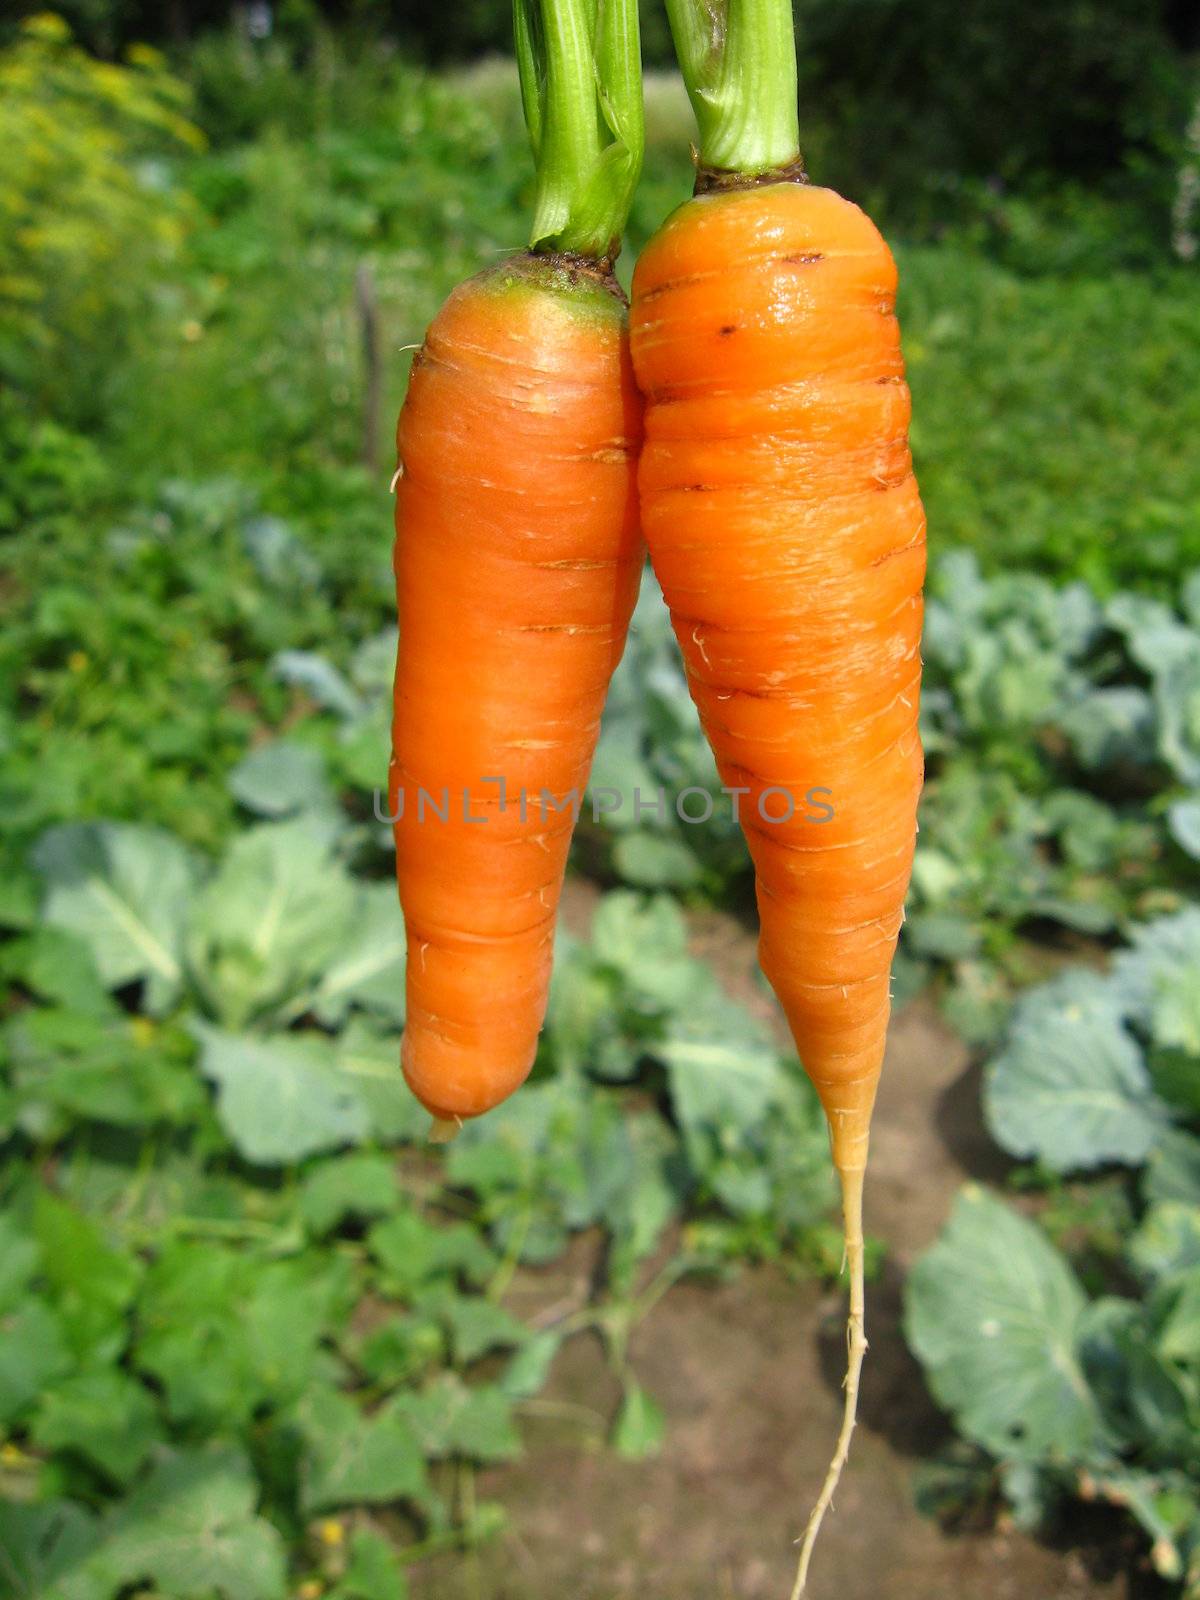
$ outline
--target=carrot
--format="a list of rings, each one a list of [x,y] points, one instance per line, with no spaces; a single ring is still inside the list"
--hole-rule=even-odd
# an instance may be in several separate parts
[[[597,0],[517,1],[516,32],[525,109],[537,161],[538,183],[531,251],[484,271],[451,293],[416,356],[398,428],[395,567],[400,637],[396,671],[390,792],[399,890],[409,942],[403,1069],[410,1088],[435,1117],[435,1134],[488,1110],[514,1091],[530,1071],[546,1009],[555,921],[572,829],[593,756],[606,687],[622,653],[644,558],[638,525],[635,476],[642,417],[629,359],[626,304],[610,270],[641,160],[641,112],[636,0],[608,0],[598,21]]]
[[[824,1107],[841,1188],[850,1283],[849,1354],[843,1421],[834,1456],[804,1537],[792,1600],[804,1591],[814,1541],[849,1450],[865,1342],[862,1202],[871,1115],[884,1054],[890,975],[913,855],[923,759],[917,730],[925,525],[908,449],[909,404],[894,310],[896,271],[884,241],[862,211],[830,190],[807,185],[799,162],[790,0],[733,0],[716,14],[706,0],[673,0],[670,21],[702,134],[697,195],[670,217],[637,261],[630,332],[636,375],[646,403],[640,489],[644,532],[686,664],[690,688],[725,784],[735,790],[756,876],[761,964],[784,1009],[799,1053]]]

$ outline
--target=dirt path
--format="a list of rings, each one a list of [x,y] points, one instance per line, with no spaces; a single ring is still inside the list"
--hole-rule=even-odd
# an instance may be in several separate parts
[[[813,1284],[791,1285],[773,1272],[754,1270],[725,1285],[684,1284],[673,1289],[636,1333],[630,1353],[637,1375],[666,1411],[668,1430],[662,1455],[637,1465],[618,1460],[601,1442],[618,1396],[598,1343],[579,1338],[563,1350],[527,1435],[529,1450],[522,1462],[480,1480],[479,1493],[503,1502],[511,1528],[477,1560],[438,1563],[415,1575],[414,1600],[786,1600],[792,1576],[792,1545],[823,1474],[838,1420],[844,1349],[842,1298]],[[823,1533],[808,1594],[817,1600],[1125,1600],[1124,1581],[1091,1575],[1079,1553],[1052,1550],[1008,1529],[949,1537],[913,1507],[911,1467],[950,1437],[904,1344],[899,1323],[902,1273],[938,1231],[963,1180],[996,1178],[1004,1165],[980,1124],[977,1087],[965,1048],[920,1000],[895,1019],[873,1138],[866,1225],[888,1245],[888,1263],[869,1300],[871,1344],[851,1465]],[[754,978],[754,939],[733,920],[708,912],[694,923],[694,944],[738,996],[769,1007]],[[584,893],[569,907],[569,921],[585,924],[590,907]],[[578,1261],[562,1264],[564,1278],[587,1268]]]

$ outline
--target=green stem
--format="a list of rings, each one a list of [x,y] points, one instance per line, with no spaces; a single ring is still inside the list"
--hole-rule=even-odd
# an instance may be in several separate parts
[[[521,1214],[512,1231],[504,1256],[487,1288],[487,1298],[497,1304],[501,1303],[520,1263],[520,1258],[533,1218],[533,1210],[531,1204]]]
[[[514,0],[514,34],[523,108],[535,160],[537,183],[530,246],[535,251],[572,253],[608,265],[616,256],[641,167],[644,141],[637,0]]]
[[[700,162],[708,168],[753,175],[788,166],[799,158],[796,60],[791,0],[667,0],[668,14],[680,66],[698,123]]]

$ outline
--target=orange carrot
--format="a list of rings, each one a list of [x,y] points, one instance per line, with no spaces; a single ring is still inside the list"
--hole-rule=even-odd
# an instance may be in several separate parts
[[[484,1113],[516,1089],[530,1071],[546,1007],[556,913],[577,804],[586,784],[608,682],[622,652],[644,557],[638,526],[635,477],[641,411],[629,361],[626,305],[610,269],[640,161],[641,132],[635,0],[608,4],[604,26],[563,29],[563,11],[596,9],[597,0],[565,0],[534,13],[535,0],[518,0],[517,43],[539,184],[532,252],[481,273],[451,294],[416,357],[399,424],[395,564],[400,629],[390,779],[399,889],[409,941],[403,1068],[412,1090],[443,1124]],[[596,96],[604,92],[621,136],[602,139]]]
[[[875,227],[858,208],[828,190],[806,185],[796,156],[794,89],[748,103],[727,76],[725,113],[742,109],[743,121],[713,125],[713,95],[698,102],[704,158],[715,143],[723,157],[721,172],[701,172],[700,193],[670,217],[637,262],[631,330],[635,372],[647,405],[640,482],[643,525],[652,561],[672,614],[692,693],[725,784],[740,791],[740,813],[756,873],[761,963],[785,1010],[800,1056],[825,1108],[842,1192],[850,1280],[850,1354],[844,1420],[833,1463],[808,1528],[794,1594],[804,1589],[812,1543],[849,1448],[864,1344],[862,1200],[870,1120],[886,1044],[890,973],[913,856],[923,759],[917,730],[925,527],[907,443],[909,405],[894,309],[896,268]],[[714,55],[764,44],[737,34],[737,15],[706,55],[696,13],[677,0],[671,16],[689,88],[703,85]],[[739,160],[760,104],[776,115],[758,150]],[[759,0],[758,11],[782,27],[783,4]]]
[[[391,794],[399,884],[409,937],[408,1019],[403,1046],[404,1075],[421,1101],[440,1118],[478,1116],[511,1093],[529,1072],[546,1006],[555,918],[574,818],[572,800],[586,784],[609,678],[621,655],[642,566],[634,477],[640,425],[620,300],[599,278],[585,285],[577,269],[529,258],[483,274],[455,292],[432,325],[416,363],[400,423],[395,563],[401,638],[396,677]]]

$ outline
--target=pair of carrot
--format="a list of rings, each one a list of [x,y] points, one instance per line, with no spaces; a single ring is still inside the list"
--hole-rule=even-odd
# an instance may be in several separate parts
[[[555,920],[577,799],[586,785],[608,682],[622,652],[647,545],[671,613],[693,696],[724,782],[747,795],[739,810],[756,871],[761,959],[827,1114],[842,1191],[851,1294],[846,1410],[834,1460],[806,1534],[794,1594],[803,1591],[813,1540],[848,1450],[863,1352],[863,1172],[889,1014],[889,978],[912,861],[923,762],[917,730],[924,524],[906,440],[909,409],[894,309],[895,267],[878,231],[855,205],[805,181],[799,158],[789,0],[669,0],[673,33],[701,132],[698,193],[667,220],[636,264],[630,318],[610,269],[642,157],[635,0],[517,0],[517,51],[539,179],[532,250],[454,291],[418,353],[400,421],[395,563],[400,625],[391,780],[399,884],[410,944],[403,1068],[413,1091],[443,1124],[484,1113],[518,1087],[531,1067],[546,1006]],[[833,818],[815,822],[805,807],[782,819],[770,791],[802,796],[814,783],[829,791]],[[417,807],[420,790],[455,797],[446,822]]]

